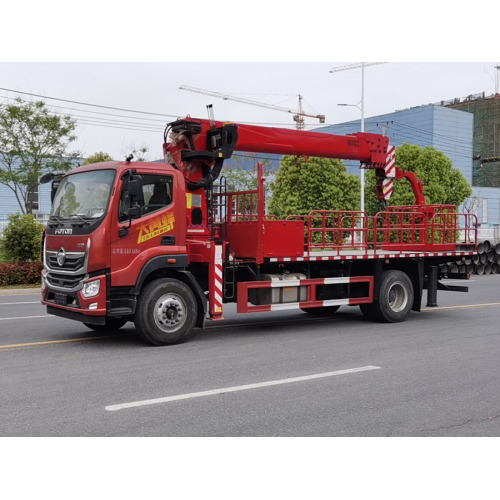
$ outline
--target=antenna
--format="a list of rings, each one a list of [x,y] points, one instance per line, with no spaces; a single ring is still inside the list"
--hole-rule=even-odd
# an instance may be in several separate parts
[[[206,106],[211,129],[212,129],[216,128],[214,111],[213,109],[213,105],[211,104]]]

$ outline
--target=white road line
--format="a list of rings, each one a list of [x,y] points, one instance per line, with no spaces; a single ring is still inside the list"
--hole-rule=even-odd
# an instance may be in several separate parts
[[[10,320],[27,319],[44,318],[48,318],[52,316],[47,314],[46,315],[34,316],[12,317],[10,318],[0,318],[0,321],[5,320]]]
[[[32,304],[39,304],[41,305],[40,301],[36,301],[34,302],[23,302],[5,303],[0,303],[0,306],[11,305],[15,305]]]
[[[286,384],[325,378],[335,376],[380,369],[380,367],[374,366],[367,366],[363,367],[349,369],[298,377],[245,385],[230,387],[199,392],[146,400],[132,402],[105,406],[106,411],[115,411],[137,407],[164,403],[188,399],[210,396],[227,393],[267,387]]]

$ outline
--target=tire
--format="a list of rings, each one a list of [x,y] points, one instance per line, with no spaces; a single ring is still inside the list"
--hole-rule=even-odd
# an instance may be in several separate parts
[[[184,342],[194,329],[197,315],[197,304],[194,294],[186,284],[176,279],[158,279],[145,286],[139,297],[134,321],[137,331],[149,344],[160,346],[175,344]]]
[[[311,315],[324,316],[332,315],[337,312],[340,307],[341,306],[327,306],[325,307],[324,307],[301,308],[302,311]]]
[[[87,323],[83,324],[88,327],[88,328],[98,332],[113,331],[118,330],[128,322],[128,319],[120,317],[107,317],[105,325],[99,325]]]
[[[379,295],[379,299],[373,303],[376,319],[382,322],[390,323],[403,322],[408,315],[413,305],[414,293],[412,282],[406,273],[396,270],[392,270],[383,272]]]

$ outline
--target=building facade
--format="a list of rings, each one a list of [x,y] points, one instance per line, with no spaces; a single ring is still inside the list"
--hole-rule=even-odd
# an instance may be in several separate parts
[[[472,181],[474,202],[478,208],[478,215],[483,224],[498,226],[500,214],[500,93],[488,96],[483,93],[443,102],[442,105],[452,109],[463,111],[472,114],[474,118],[472,170]]]
[[[472,187],[473,193],[470,199],[465,202],[462,211],[470,211],[478,215],[478,222],[484,226],[496,226],[500,224],[500,187],[477,185],[479,178],[474,167],[478,153],[477,144],[477,130],[475,126],[477,119],[473,113],[465,109],[456,109],[442,103],[416,107],[365,119],[365,132],[382,134],[388,136],[391,144],[397,147],[405,143],[416,144],[423,148],[429,146],[441,151],[449,157],[454,167],[460,170]],[[343,135],[360,131],[360,120],[328,126],[317,130],[330,133]],[[359,173],[359,162],[347,162],[349,173]],[[500,132],[500,118],[496,126]]]

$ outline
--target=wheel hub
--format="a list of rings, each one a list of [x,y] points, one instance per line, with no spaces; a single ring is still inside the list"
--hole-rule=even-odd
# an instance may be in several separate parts
[[[156,325],[162,330],[166,332],[171,332],[180,328],[186,320],[186,307],[183,301],[177,296],[169,294],[159,298],[155,305],[155,315],[154,317]]]
[[[397,282],[393,284],[389,290],[389,295],[388,299],[389,307],[395,312],[399,312],[403,310],[406,306],[408,298],[404,287],[401,283]]]

